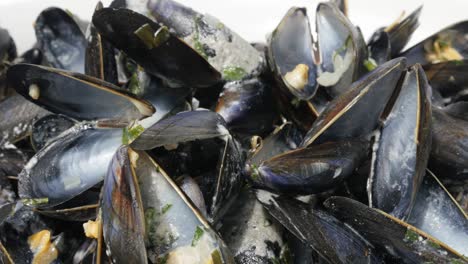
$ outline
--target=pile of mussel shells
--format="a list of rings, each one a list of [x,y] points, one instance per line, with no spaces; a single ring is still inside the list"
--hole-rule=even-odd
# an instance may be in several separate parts
[[[445,28],[412,47],[404,49],[417,26],[422,7],[375,32],[367,43],[361,32],[346,16],[346,1],[331,1],[317,4],[315,28],[311,26],[305,8],[291,7],[268,37],[266,43],[248,43],[221,21],[171,0],[115,0],[108,8],[98,3],[90,22],[79,19],[69,11],[51,7],[41,11],[34,25],[37,43],[29,50],[18,57],[14,42],[7,30],[0,30],[0,159],[0,263],[271,263],[468,263],[468,20]]]

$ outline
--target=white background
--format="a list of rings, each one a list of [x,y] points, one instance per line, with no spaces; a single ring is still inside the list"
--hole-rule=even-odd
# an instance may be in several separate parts
[[[388,25],[396,19],[402,11],[410,12],[422,4],[424,5],[421,17],[421,24],[410,44],[414,44],[440,29],[454,23],[468,18],[468,0],[428,0],[424,1],[392,0],[349,0],[349,16],[353,23],[360,26],[367,40],[374,30],[379,27]],[[315,12],[315,7],[319,1],[311,0],[183,0],[178,1],[204,13],[210,13],[221,20],[232,29],[249,41],[264,41],[265,35],[274,29],[290,6],[304,6],[308,8],[309,15],[312,17]],[[0,0],[0,26],[8,29],[14,38],[20,53],[30,47],[36,41],[32,25],[40,11],[49,6],[57,6],[69,9],[84,19],[90,20],[92,13],[97,2],[96,0]],[[105,5],[109,4],[111,0],[103,0]]]

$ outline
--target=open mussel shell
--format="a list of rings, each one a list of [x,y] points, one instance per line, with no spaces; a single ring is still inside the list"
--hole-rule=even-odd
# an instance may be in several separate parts
[[[466,41],[465,36],[468,32],[468,21],[464,21],[448,27],[438,32],[412,47],[402,53],[400,56],[406,57],[409,65],[419,63],[423,65],[431,63],[443,62],[444,61],[461,60],[468,57],[468,53],[466,47]]]
[[[263,69],[264,62],[262,57],[259,52],[246,41],[216,18],[210,15],[204,15],[175,1],[169,0],[150,0],[147,5],[150,15],[155,18],[157,22],[162,24],[174,30],[176,36],[180,38],[197,52],[204,58],[221,74],[223,79],[227,81],[239,80],[247,76],[258,75]]]
[[[275,30],[271,35],[269,41],[269,50],[268,57],[270,66],[278,77],[280,82],[281,87],[286,87],[289,92],[299,99],[307,100],[313,97],[316,92],[318,85],[316,80],[317,74],[316,65],[314,61],[314,45],[309,22],[305,8],[296,8],[294,7],[289,10]]]
[[[55,68],[67,70],[75,72],[84,73],[86,42],[84,35],[75,21],[67,12],[59,8],[53,7],[43,10],[36,20],[34,27],[39,45],[50,65]]]
[[[325,211],[317,209],[310,209],[307,204],[289,197],[279,196],[272,194],[268,192],[259,190],[257,193],[257,198],[271,215],[302,242],[308,245],[315,250],[322,257],[330,263],[382,263],[382,259],[372,245],[363,238],[354,230]]]
[[[19,176],[19,193],[21,198],[26,199],[30,205],[39,208],[51,208],[67,201],[75,197],[91,188],[103,180],[106,173],[107,167],[117,149],[122,143],[122,129],[110,129],[99,128],[92,125],[82,124],[73,127],[63,133],[52,142],[38,152],[27,164]]]
[[[408,220],[409,223],[434,237],[456,250],[461,254],[468,256],[468,248],[465,246],[468,245],[468,219],[467,215],[441,183],[429,170],[426,175],[418,193],[412,213]]]
[[[370,208],[365,205],[351,199],[343,197],[332,197],[326,200],[324,204],[328,211],[336,217],[359,232],[362,236],[375,246],[381,252],[386,254],[386,261],[393,263],[420,263],[424,262],[445,263],[464,263],[467,259],[456,251],[445,244],[413,226],[379,210]]]
[[[232,132],[246,134],[263,134],[268,131],[272,130],[273,125],[278,118],[275,107],[273,103],[272,91],[271,86],[267,85],[263,80],[256,78],[251,79],[227,83],[223,88],[222,92],[219,97],[216,106],[216,112],[222,116],[226,122],[228,127]]]
[[[419,26],[419,17],[422,10],[422,6],[421,6],[411,13],[411,14],[401,21],[392,24],[383,30],[388,34],[391,45],[391,56],[396,57],[403,49],[409,41],[412,35],[416,30]]]
[[[341,142],[330,142],[290,151],[276,156],[257,165],[249,163],[246,167],[246,173],[249,175],[255,186],[281,193],[294,194],[311,194],[323,192],[333,188],[347,177],[351,175],[354,170],[359,164],[361,160],[367,153],[367,144],[360,142],[345,141]]]
[[[191,111],[181,112],[162,120],[145,130],[136,140],[131,143],[131,147],[138,150],[149,150],[160,146],[171,145],[189,141],[213,138],[224,136],[229,134],[225,122],[221,116],[214,112],[206,110],[202,110],[198,111]]]
[[[432,111],[433,120],[432,121],[432,142],[431,153],[428,167],[437,175],[442,178],[466,179],[468,177],[468,173],[466,169],[466,165],[468,162],[468,149],[466,146],[466,142],[468,142],[468,121],[456,118],[449,115],[442,110],[433,106]]]
[[[39,119],[32,125],[31,140],[31,144],[33,148],[37,151],[39,150],[47,144],[47,142],[52,140],[58,136],[63,132],[73,126],[76,123],[68,117],[61,115],[55,115],[51,114],[53,115],[48,115]]]
[[[369,197],[372,207],[380,209],[400,219],[407,219],[413,206],[418,190],[423,178],[429,157],[431,141],[431,112],[430,89],[421,66],[417,64],[407,71],[397,97],[391,109],[384,118],[383,125],[374,145],[373,159],[369,184]]]
[[[0,102],[0,113],[2,113],[0,120],[0,146],[7,142],[15,143],[15,142],[24,138],[31,133],[32,124],[38,119],[50,114],[50,112],[25,99],[24,97],[18,94],[15,94]]]
[[[129,121],[151,115],[156,111],[148,102],[138,99],[131,95],[123,91],[118,87],[95,78],[76,73],[68,72],[46,67],[29,64],[16,64],[8,69],[8,85],[13,88],[24,97],[34,103],[42,106],[52,112],[80,120],[111,119],[117,119]]]
[[[118,76],[116,60],[115,56],[114,47],[106,40],[101,37],[92,23],[90,23],[88,28],[87,43],[85,54],[85,61],[84,70],[85,74],[89,75],[108,82],[114,84],[118,84]],[[103,8],[102,2],[99,2],[96,7],[96,10],[99,10]]]
[[[204,87],[211,86],[219,82],[221,78],[220,73],[216,70],[199,54],[184,42],[170,33],[168,28],[160,25],[145,16],[127,9],[120,9],[104,8],[95,12],[93,16],[93,23],[100,34],[116,47],[125,52],[148,72],[164,79],[176,86],[184,85],[198,87]]]
[[[281,259],[282,254],[287,244],[284,237],[285,231],[281,224],[276,221],[263,207],[261,203],[257,201],[255,191],[251,189],[243,189],[234,203],[222,220],[222,225],[220,232],[229,249],[230,249],[237,263],[257,263],[266,264],[271,263],[271,259]]]
[[[318,75],[317,82],[321,85],[327,87],[327,91],[332,97],[336,97],[347,91],[352,83],[359,78],[364,71],[364,66],[363,62],[367,57],[367,48],[361,33],[337,7],[332,3],[325,2],[318,5],[316,13],[316,22],[318,42],[318,49],[320,53],[320,66],[318,69]]]
[[[402,74],[406,66],[406,62],[404,58],[399,58],[390,61],[380,66],[370,73],[359,80],[352,84],[348,91],[340,96],[331,101],[319,116],[312,127],[307,133],[302,143],[303,147],[328,141],[340,141],[338,140],[360,137],[365,137],[376,128],[380,117],[393,93]]]
[[[147,263],[147,257],[153,264],[164,260],[170,263],[174,261],[193,261],[198,259],[203,263],[210,261],[214,263],[232,263],[232,259],[226,247],[219,237],[209,226],[206,221],[189,201],[168,175],[143,151],[134,151],[127,147],[121,147],[113,158],[104,186],[103,205],[103,225],[104,237],[108,247],[110,257],[115,261],[127,261],[131,259],[140,263]]]

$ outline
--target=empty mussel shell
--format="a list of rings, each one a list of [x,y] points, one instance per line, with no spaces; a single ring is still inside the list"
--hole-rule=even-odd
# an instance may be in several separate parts
[[[45,57],[52,67],[75,72],[84,73],[86,42],[85,37],[74,19],[65,11],[59,8],[51,7],[42,11],[36,20],[34,28],[35,28],[36,35],[40,48],[43,52]]]
[[[19,191],[20,197],[27,200],[30,205],[39,208],[51,208],[67,201],[88,190],[103,180],[109,163],[118,147],[122,144],[123,129],[99,128],[89,124],[79,124],[69,129],[38,152],[27,164],[19,176]]]
[[[373,148],[373,156],[369,181],[369,199],[371,206],[382,210],[400,219],[407,219],[413,206],[417,192],[422,181],[430,154],[431,136],[431,101],[429,97],[430,89],[421,66],[417,64],[409,69],[406,73],[398,95],[390,111],[385,115],[382,128]]]
[[[464,255],[468,255],[468,248],[465,246],[468,245],[468,218],[466,214],[460,206],[435,176],[432,172],[428,171],[417,195],[414,208],[407,222],[441,241]]]
[[[62,115],[55,115],[51,114],[53,115],[48,115],[39,119],[32,125],[31,140],[31,144],[33,148],[37,151],[44,147],[47,143],[55,138],[60,134],[74,125],[75,123],[74,121]]]

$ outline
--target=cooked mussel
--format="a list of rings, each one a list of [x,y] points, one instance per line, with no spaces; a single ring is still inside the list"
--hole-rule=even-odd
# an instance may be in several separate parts
[[[146,101],[138,99],[115,86],[109,83],[103,81],[83,74],[67,72],[52,68],[29,64],[17,64],[10,67],[8,71],[8,85],[16,90],[17,92],[30,101],[58,114],[63,114],[79,120],[112,119],[119,119],[129,121],[151,115],[155,112],[154,108]]]
[[[353,229],[325,211],[317,209],[309,209],[307,205],[300,201],[287,197],[279,196],[263,191],[257,191],[257,198],[272,216],[301,241],[317,251],[318,254],[330,263],[382,263],[382,258],[370,243],[363,238]]]
[[[293,194],[310,194],[322,192],[331,189],[341,182],[353,172],[367,153],[367,144],[360,142],[345,141],[341,142],[330,142],[299,149],[280,154],[259,164],[247,164],[245,169],[247,174],[256,187],[265,188],[275,192]]]
[[[352,138],[361,137],[366,137],[377,127],[379,119],[395,89],[404,69],[407,61],[403,58],[398,58],[390,61],[380,66],[370,73],[352,85],[347,92],[331,101],[319,116],[312,127],[307,133],[301,145],[305,147],[313,144],[317,144],[329,141],[335,141]]]
[[[116,47],[122,50],[150,73],[169,81],[173,86],[183,86],[181,85],[200,87],[212,86],[220,81],[221,77],[220,73],[216,70],[199,54],[183,41],[172,35],[166,26],[162,26],[145,16],[127,9],[120,9],[104,8],[95,12],[93,16],[93,24],[101,35]]]
[[[229,81],[240,80],[247,76],[255,76],[263,71],[264,63],[263,59],[259,52],[246,41],[216,18],[208,14],[204,15],[173,0],[149,0],[147,6],[151,15],[160,23],[174,30],[176,36],[180,38],[210,63],[211,66],[219,72],[224,80]]]
[[[422,41],[418,44],[410,48],[400,55],[407,58],[409,66],[418,62],[423,65],[433,63],[448,61],[455,61],[464,59],[468,55],[466,51],[465,35],[468,31],[468,21],[464,21],[448,27],[438,32]]]
[[[135,151],[127,147],[121,147],[116,153],[109,167],[109,171],[104,183],[103,208],[103,225],[104,237],[107,244],[110,257],[116,262],[132,260],[136,263],[147,263],[148,258],[153,264],[163,261],[170,263],[181,261],[195,262],[232,263],[232,258],[220,238],[209,226],[205,220],[166,173],[143,151]]]

